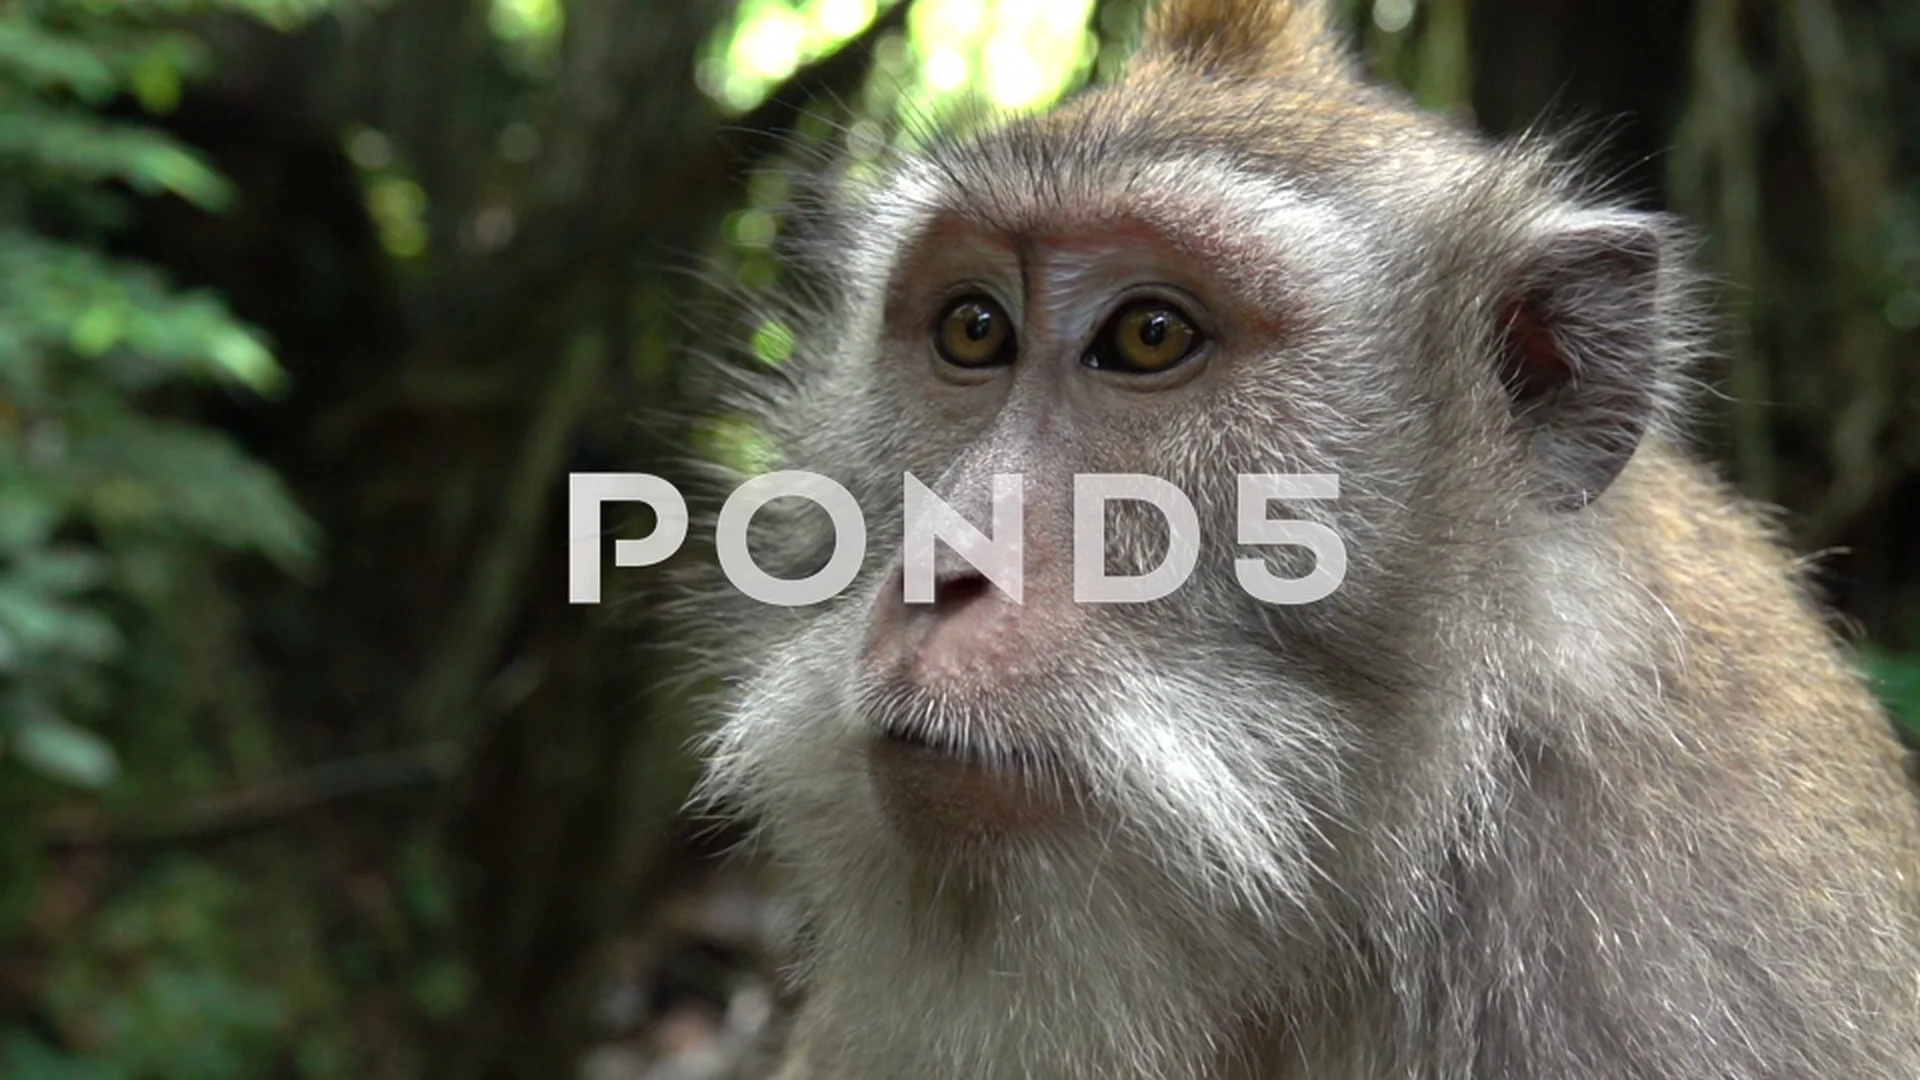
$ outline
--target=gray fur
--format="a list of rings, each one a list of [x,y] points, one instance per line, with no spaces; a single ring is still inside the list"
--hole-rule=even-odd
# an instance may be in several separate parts
[[[1030,121],[938,143],[871,183],[827,185],[796,266],[812,292],[777,308],[800,326],[798,355],[734,402],[772,436],[777,462],[840,479],[866,509],[870,551],[860,580],[827,606],[778,611],[715,588],[695,604],[729,686],[711,739],[704,805],[753,817],[807,918],[794,969],[807,992],[787,1077],[866,1079],[1466,1078],[1920,1077],[1920,826],[1888,728],[1757,518],[1685,458],[1683,400],[1703,326],[1684,233],[1673,222],[1597,198],[1540,142],[1491,147],[1369,89],[1273,76],[1202,83],[1163,71]],[[1023,766],[1081,784],[1080,828],[934,860],[886,826],[865,771],[876,716],[907,713],[995,749],[990,704],[886,691],[858,675],[866,617],[900,543],[901,473],[957,493],[998,465],[1159,472],[1192,493],[1209,539],[1195,580],[1164,602],[1103,611],[1009,689],[1047,754]],[[1129,430],[1039,449],[1019,434],[1018,395],[934,404],[924,388],[923,361],[881,341],[891,283],[920,228],[945,213],[1016,234],[1107,214],[1152,219],[1208,259],[1232,251],[1234,278],[1291,321],[1287,344],[1210,372],[1211,382]],[[1344,498],[1294,511],[1335,526],[1350,551],[1348,582],[1325,602],[1298,608],[1260,606],[1233,584],[1233,472],[1337,472]],[[1500,300],[1537,288],[1577,372],[1565,391],[1517,409],[1498,375]],[[816,515],[763,510],[753,550],[771,574],[796,577],[820,565],[831,540]],[[1153,531],[1123,515],[1112,560],[1152,562]]]

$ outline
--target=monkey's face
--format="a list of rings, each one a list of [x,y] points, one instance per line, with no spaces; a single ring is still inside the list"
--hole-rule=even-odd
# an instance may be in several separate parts
[[[1232,562],[1251,555],[1288,580],[1314,570],[1315,553],[1299,547],[1240,546],[1240,474],[1379,475],[1366,451],[1423,427],[1421,416],[1387,415],[1339,382],[1375,346],[1368,295],[1386,272],[1341,209],[1214,160],[1144,164],[1131,177],[1075,176],[1080,195],[1066,205],[1047,196],[1044,176],[984,207],[971,187],[943,188],[935,172],[904,175],[868,212],[904,218],[859,253],[873,266],[823,324],[805,380],[838,416],[776,417],[793,465],[838,478],[857,494],[870,532],[865,574],[839,598],[785,620],[721,739],[716,778],[760,809],[779,839],[828,876],[931,872],[930,883],[958,865],[969,880],[1032,883],[1036,865],[1089,888],[1216,889],[1246,902],[1309,901],[1356,737],[1378,688],[1352,688],[1328,663],[1341,621],[1267,606],[1241,587]],[[911,474],[983,532],[993,530],[993,477],[1020,476],[1022,581],[1018,601],[943,544],[935,547],[932,602],[907,603],[903,586],[903,474]],[[1116,577],[1145,574],[1167,560],[1175,532],[1156,508],[1128,500],[1075,508],[1076,476],[1138,474],[1169,481],[1194,506],[1198,561],[1183,584],[1145,604],[1076,600],[1075,533],[1095,534],[1098,570]],[[801,577],[821,551],[805,519],[765,527],[806,536],[788,569],[756,542],[770,573]],[[1259,516],[1343,527],[1337,502],[1263,505]],[[1355,579],[1380,555],[1361,537],[1341,536]],[[1395,647],[1376,625],[1365,635],[1377,650]],[[1383,617],[1336,594],[1358,620]],[[1356,500],[1377,505],[1394,493],[1377,487]]]
[[[1375,852],[1414,843],[1413,790],[1458,778],[1433,748],[1462,746],[1413,720],[1470,709],[1475,687],[1420,662],[1437,636],[1474,649],[1479,618],[1512,573],[1514,521],[1540,519],[1538,459],[1560,429],[1521,425],[1500,350],[1503,303],[1552,295],[1519,278],[1530,222],[1499,222],[1500,200],[1421,184],[1405,199],[1391,167],[1354,171],[1375,180],[1349,186],[1282,155],[1250,157],[1207,142],[1203,116],[1110,126],[1096,97],[1079,112],[937,151],[845,207],[832,240],[831,297],[807,319],[788,394],[765,413],[788,467],[828,474],[855,493],[869,529],[864,573],[834,601],[789,613],[763,608],[741,625],[754,666],[714,747],[711,791],[756,809],[815,897],[965,899],[967,910],[1023,911],[1077,897],[1087,910],[1243,913],[1321,921],[1340,900],[1320,883],[1355,880]],[[911,474],[983,533],[994,528],[994,477],[1020,477],[1023,582],[1017,599],[943,545],[934,549],[931,602],[906,602],[903,475]],[[1338,540],[1345,578],[1312,604],[1275,604],[1249,593],[1248,578],[1304,579],[1331,557],[1324,545],[1249,543],[1246,521],[1301,521]],[[753,550],[771,574],[798,578],[818,568],[832,542],[816,518],[766,509]],[[1075,503],[1076,478],[1117,474],[1153,476],[1191,501],[1196,537],[1142,502]],[[1163,596],[1140,603],[1089,603],[1075,577],[1146,575],[1178,548],[1177,536],[1198,546],[1193,572]],[[1336,476],[1338,499],[1243,504],[1242,476]],[[1490,173],[1460,180],[1485,195],[1500,182]],[[1424,168],[1416,139],[1404,165]]]

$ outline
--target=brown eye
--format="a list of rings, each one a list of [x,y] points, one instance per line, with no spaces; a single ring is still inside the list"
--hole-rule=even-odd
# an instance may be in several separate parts
[[[1130,305],[1113,317],[1098,335],[1085,359],[1087,366],[1126,373],[1147,374],[1166,370],[1182,362],[1198,350],[1203,338],[1190,319],[1176,308],[1159,300]]]
[[[963,298],[950,305],[942,315],[936,331],[936,347],[943,359],[957,366],[975,368],[1011,363],[1014,354],[1011,321],[1001,308],[990,299],[976,296]]]

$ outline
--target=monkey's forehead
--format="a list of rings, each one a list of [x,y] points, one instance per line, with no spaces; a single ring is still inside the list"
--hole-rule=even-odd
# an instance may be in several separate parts
[[[1270,178],[1293,190],[1331,196],[1372,188],[1406,172],[1456,169],[1484,156],[1486,148],[1472,133],[1414,109],[1392,91],[1347,86],[1333,92],[1321,84],[1269,79],[1215,80],[1174,76],[1138,79],[1081,93],[1052,110],[983,131],[939,140],[925,158],[980,209],[1011,213],[1049,197],[1080,203],[1117,190],[1136,197],[1143,192],[1138,173],[1159,163],[1194,160],[1231,164],[1240,173]],[[1036,182],[1024,190],[1015,180],[1024,177]]]
[[[1255,294],[1283,290],[1286,279],[1298,276],[1325,278],[1376,264],[1381,247],[1367,218],[1343,203],[1219,155],[1200,154],[1130,163],[1123,172],[1079,178],[1053,171],[1006,175],[986,190],[954,179],[952,172],[931,165],[902,173],[870,210],[880,218],[868,232],[861,259],[868,280],[890,279],[909,268],[938,266],[953,253],[998,251],[1013,260],[1150,260],[1150,252],[1186,261],[1186,265],[1234,268],[1240,285]],[[1062,192],[1063,182],[1077,182],[1077,194]]]
[[[1369,92],[1332,97],[1318,88],[1267,81],[1218,83],[1189,79],[1125,83],[1083,94],[1050,112],[975,134],[943,138],[921,154],[900,160],[880,183],[859,193],[852,206],[855,230],[876,259],[886,261],[940,220],[958,218],[1012,238],[1090,230],[1129,222],[1210,255],[1241,259],[1284,248],[1293,260],[1309,253],[1361,256],[1381,230],[1399,231],[1421,202],[1473,187],[1495,158],[1476,138]]]

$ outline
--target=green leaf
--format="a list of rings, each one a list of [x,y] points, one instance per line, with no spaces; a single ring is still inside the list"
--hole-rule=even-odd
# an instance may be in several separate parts
[[[82,468],[103,480],[86,493],[88,516],[107,532],[172,530],[187,533],[229,549],[255,551],[295,574],[307,568],[314,555],[316,529],[277,476],[222,435],[185,425],[131,414],[73,447]]]
[[[1860,661],[1876,691],[1889,710],[1909,734],[1920,737],[1920,656],[1896,654],[1869,646],[1861,650]]]
[[[229,13],[251,17],[282,31],[290,31],[327,10],[334,0],[141,0],[137,3],[129,3],[124,0],[59,0],[59,6],[70,9],[83,8],[93,13],[106,13],[123,8],[132,13],[149,18],[204,17],[213,13]]]
[[[263,394],[270,394],[282,388],[285,378],[272,353],[259,337],[237,326],[231,326],[214,334],[209,349],[210,356],[221,369],[243,384]]]
[[[140,103],[149,113],[162,114],[170,113],[177,107],[182,94],[183,82],[180,71],[165,54],[157,51],[144,55],[129,73],[129,86]]]
[[[71,36],[54,33],[25,20],[9,18],[0,21],[0,71],[19,79],[35,90],[67,89],[84,100],[99,101],[111,95],[118,83],[113,69],[96,47]]]
[[[208,211],[222,210],[231,202],[232,192],[228,183],[193,151],[160,132],[138,126],[103,121],[81,111],[37,104],[0,109],[0,158],[17,157],[41,169],[65,175],[84,183],[118,178],[142,193],[170,192]]]
[[[28,384],[40,381],[39,369],[52,362],[46,354],[68,349],[100,364],[99,369],[125,389],[141,389],[170,374],[200,375],[243,384],[258,393],[271,394],[282,388],[285,378],[264,340],[235,319],[221,301],[210,293],[175,293],[160,274],[147,267],[107,259],[89,251],[0,228],[0,325],[0,331],[19,340],[17,355],[0,354],[0,373]],[[16,373],[7,365],[23,361],[30,366]]]
[[[44,492],[23,485],[0,488],[0,555],[21,551],[41,545],[57,526],[60,515],[60,506]]]
[[[66,545],[22,553],[16,561],[13,573],[14,579],[26,586],[53,595],[68,596],[84,592],[102,584],[106,580],[108,564],[103,557],[88,549]]]
[[[211,67],[209,50],[189,33],[172,28],[107,24],[92,19],[82,20],[84,34],[58,29],[0,4],[0,79],[10,79],[39,94],[65,92],[90,105],[102,102],[124,87],[132,90],[152,110],[143,87],[164,89],[163,82],[172,81],[176,92],[186,79],[206,74]]]
[[[70,337],[71,347],[82,356],[97,357],[104,354],[120,341],[122,334],[121,310],[113,306],[101,305],[87,308],[74,324]]]
[[[60,655],[85,660],[99,661],[113,657],[120,650],[121,636],[114,623],[101,613],[90,608],[64,602],[51,593],[28,586],[15,572],[0,577],[0,631],[8,634],[22,653],[41,656]]]
[[[9,748],[22,763],[45,776],[78,786],[96,789],[106,786],[119,774],[119,764],[112,748],[95,734],[41,709],[35,709],[17,719],[10,733]]]

